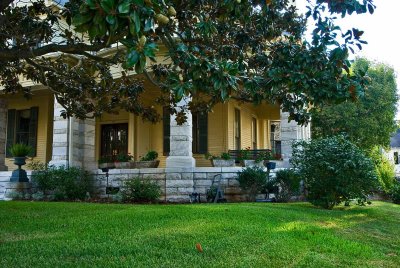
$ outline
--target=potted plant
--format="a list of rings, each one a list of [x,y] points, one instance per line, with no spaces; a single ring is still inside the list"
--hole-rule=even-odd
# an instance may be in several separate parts
[[[115,168],[115,163],[114,165],[113,157],[111,156],[102,156],[98,161],[98,165],[100,169],[111,169]]]
[[[281,160],[281,155],[273,152],[274,151],[269,151],[265,153],[263,157],[264,159],[264,164],[269,170],[277,168],[276,167],[276,162],[270,161],[273,160]]]
[[[133,156],[130,153],[126,154],[121,153],[116,156],[116,160],[114,163],[116,168],[123,169],[127,169],[134,168],[135,166],[134,162],[131,160],[133,160]]]
[[[18,143],[13,145],[9,148],[9,151],[14,158],[14,164],[18,166],[18,169],[14,170],[10,179],[10,181],[15,182],[29,182],[29,180],[27,176],[26,171],[21,168],[21,166],[26,164],[26,159],[28,155],[32,153],[33,149],[30,145],[27,145],[22,143]]]
[[[151,150],[147,152],[146,155],[140,158],[140,161],[135,161],[135,168],[157,168],[159,165],[160,161],[156,159],[158,158],[158,153],[155,151]]]
[[[206,159],[210,160],[214,168],[215,167],[234,167],[235,165],[235,159],[232,159],[230,155],[228,153],[224,152],[219,156],[212,155],[208,153],[205,156]]]
[[[248,147],[239,151],[238,160],[240,160],[242,165],[242,166],[246,167],[259,166],[263,166],[262,160],[261,160],[257,157],[255,160],[250,149],[250,147]]]

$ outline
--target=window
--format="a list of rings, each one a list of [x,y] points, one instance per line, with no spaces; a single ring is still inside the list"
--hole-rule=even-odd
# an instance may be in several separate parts
[[[170,151],[170,115],[168,107],[164,107],[163,110],[163,154],[164,156],[168,156]]]
[[[128,154],[128,126],[127,122],[122,124],[106,124],[101,126],[101,157],[107,156],[111,156],[115,157],[119,154]]]
[[[22,110],[18,110],[12,109],[8,110],[7,121],[7,144],[6,157],[10,157],[12,156],[8,149],[14,144],[19,143],[26,144],[32,146],[33,150],[30,156],[36,156],[37,139],[38,111],[38,107],[31,107],[33,108]]]
[[[395,165],[399,164],[399,157],[398,152],[394,152],[394,164],[397,164]]]
[[[234,130],[234,138],[235,148],[236,150],[240,150],[241,148],[241,118],[240,111],[239,109],[235,109],[235,113]]]
[[[201,114],[203,113],[193,113],[192,116],[192,138],[193,136],[192,145],[192,152],[195,153],[200,154],[204,154],[208,152],[208,115],[207,113]]]
[[[251,127],[252,133],[252,147],[253,149],[257,149],[257,120],[256,118],[252,118],[252,123]]]
[[[281,154],[281,146],[280,127],[280,122],[275,121],[270,123],[270,134],[271,150],[276,153],[279,154]]]

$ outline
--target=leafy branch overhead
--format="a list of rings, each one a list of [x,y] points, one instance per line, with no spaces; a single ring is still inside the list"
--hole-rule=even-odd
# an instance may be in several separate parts
[[[48,86],[66,110],[65,115],[73,115],[83,118],[89,115],[97,116],[104,112],[114,112],[122,108],[155,122],[160,118],[153,106],[145,106],[141,97],[144,91],[144,81],[148,80],[160,88],[160,94],[154,97],[157,102],[171,107],[171,113],[178,113],[173,107],[185,96],[193,97],[188,106],[192,111],[209,111],[217,103],[233,99],[259,104],[263,102],[279,104],[283,110],[290,112],[290,118],[304,124],[309,120],[309,107],[317,107],[362,95],[368,83],[364,72],[351,73],[348,54],[366,43],[361,39],[363,30],[353,29],[341,30],[335,23],[335,17],[375,11],[372,0],[357,1],[347,0],[340,1],[318,0],[308,5],[308,13],[300,15],[290,0],[249,1],[231,0],[217,1],[203,0],[71,0],[63,5],[46,5],[44,1],[22,2],[16,5],[0,5],[0,82],[7,93],[23,92],[27,96],[33,93],[27,88],[23,88],[18,79],[21,75]],[[311,42],[306,41],[303,37],[307,20],[315,21]],[[124,70],[121,78],[113,79],[112,69],[121,66]],[[140,79],[131,77],[133,73],[141,74]]]

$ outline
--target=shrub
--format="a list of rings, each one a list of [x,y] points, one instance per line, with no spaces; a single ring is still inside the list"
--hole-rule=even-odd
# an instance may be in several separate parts
[[[395,176],[395,168],[393,164],[382,154],[380,150],[376,147],[371,151],[370,156],[374,163],[376,168],[376,172],[378,177],[379,186],[380,190],[386,193],[389,193],[396,181]]]
[[[390,194],[392,201],[396,204],[400,204],[400,182],[398,182],[396,181],[392,187],[391,192],[390,190]]]
[[[305,181],[305,185],[307,192],[307,199],[313,204],[324,208],[331,209],[342,202],[348,203],[351,199],[357,199],[360,204],[364,204],[368,196],[377,185],[377,176],[373,162],[356,146],[341,136],[335,136],[322,139],[316,139],[309,142],[304,141],[294,144],[293,151],[292,163],[301,176]]]
[[[25,157],[32,153],[33,149],[30,145],[28,145],[21,143],[16,143],[18,144],[13,144],[9,149],[9,151],[13,157]]]
[[[152,202],[157,201],[161,194],[161,190],[159,185],[153,182],[148,179],[141,180],[140,178],[134,178],[125,181],[124,186],[121,192],[122,196],[122,200],[125,202]]]
[[[244,169],[240,172],[238,174],[238,179],[237,179],[241,188],[249,192],[250,201],[255,201],[255,200],[257,193],[265,191],[267,186],[268,178],[268,174],[264,171],[262,167],[254,166],[252,167],[248,167]]]
[[[73,167],[67,168],[63,166],[58,167],[50,166],[47,170],[39,171],[32,175],[32,181],[35,183],[38,190],[43,192],[46,195],[50,193],[50,192],[54,193],[54,198],[57,200],[84,200],[88,192],[92,192],[93,181],[91,175],[86,171],[82,169],[77,167]]]
[[[158,157],[158,153],[155,151],[149,151],[145,156],[141,157],[141,159],[139,160],[144,161],[153,161],[157,159]]]
[[[46,169],[47,169],[48,165],[47,164],[37,160],[33,160],[27,164],[27,167],[32,170],[35,171],[42,171]]]
[[[289,201],[292,196],[300,193],[300,185],[301,177],[295,170],[291,169],[286,169],[284,170],[280,170],[276,172],[276,176],[275,181],[276,185],[279,185],[278,190],[275,194],[275,197],[278,202],[285,202]]]

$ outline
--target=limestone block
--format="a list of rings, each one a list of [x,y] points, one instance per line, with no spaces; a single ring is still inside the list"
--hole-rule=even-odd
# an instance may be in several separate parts
[[[212,180],[194,180],[194,183],[195,187],[210,187],[212,184]]]
[[[196,180],[202,179],[206,179],[207,177],[207,173],[199,173],[195,172],[197,173],[193,173],[193,178]]]
[[[166,179],[167,181],[174,180],[179,180],[183,177],[181,177],[181,173],[167,173],[166,175]]]
[[[167,180],[166,182],[166,186],[167,188],[176,187],[180,187],[187,188],[192,187],[193,189],[194,182],[193,184],[193,180]]]

